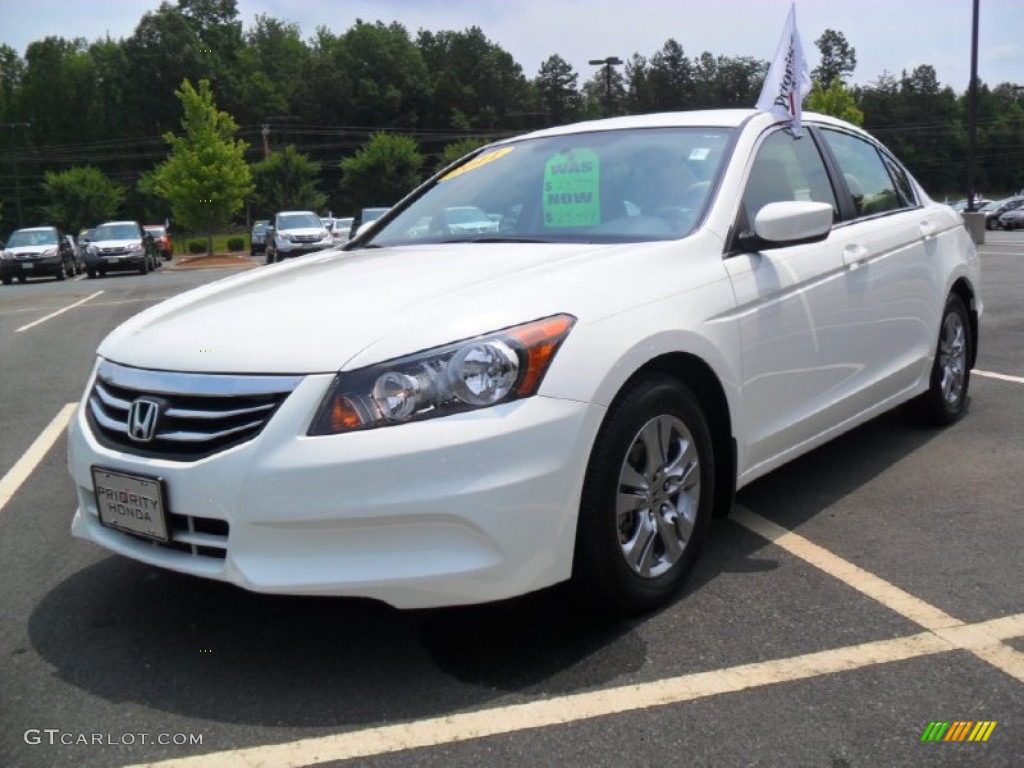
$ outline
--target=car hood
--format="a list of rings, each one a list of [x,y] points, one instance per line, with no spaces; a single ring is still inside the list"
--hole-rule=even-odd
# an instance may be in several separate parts
[[[681,244],[457,244],[349,251],[331,251],[251,271],[182,294],[135,316],[110,334],[100,346],[100,356],[136,367],[184,371],[254,373],[317,373],[359,367],[561,312],[579,315],[579,307],[597,304],[606,313],[614,312],[616,301],[636,302],[638,289],[653,282],[642,276],[640,259],[643,253]],[[631,267],[625,276],[620,268],[602,269],[600,262],[628,255]]]
[[[6,248],[5,251],[9,254],[16,255],[14,256],[25,254],[36,254],[51,250],[56,251],[58,247],[57,245],[35,245],[33,246],[19,246]]]
[[[141,238],[134,238],[132,239],[108,240],[98,241],[100,240],[91,241],[90,245],[99,248],[104,248],[125,247],[131,244],[137,245],[141,243]]]
[[[319,236],[326,232],[326,229],[322,227],[302,227],[298,228],[292,228],[276,230],[277,234],[283,234],[307,236]]]

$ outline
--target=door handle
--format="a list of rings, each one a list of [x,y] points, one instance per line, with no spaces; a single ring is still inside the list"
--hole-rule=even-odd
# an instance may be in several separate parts
[[[867,259],[870,253],[869,249],[862,244],[852,243],[845,246],[843,250],[843,255],[844,263],[848,265],[851,269],[855,269],[861,266]]]
[[[929,239],[937,233],[937,228],[933,223],[928,220],[922,220],[919,225],[920,232],[923,239]]]

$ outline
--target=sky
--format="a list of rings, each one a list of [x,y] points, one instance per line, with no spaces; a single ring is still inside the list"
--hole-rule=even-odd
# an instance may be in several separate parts
[[[321,24],[340,34],[357,20],[403,23],[413,37],[418,30],[459,30],[478,25],[489,39],[509,51],[530,79],[535,76],[541,63],[555,52],[571,63],[583,82],[596,72],[587,60],[616,56],[626,60],[636,52],[648,58],[673,37],[691,58],[706,50],[715,55],[748,56],[769,60],[774,53],[791,0],[237,0],[243,25],[249,26],[258,13],[297,23],[304,38],[310,38]],[[964,92],[969,84],[972,0],[797,0],[797,24],[810,68],[817,66],[819,55],[813,41],[829,28],[842,32],[856,51],[858,63],[851,81],[868,85],[885,71],[896,76],[923,63],[935,66],[940,83]],[[0,40],[22,53],[30,42],[49,36],[96,38],[130,36],[144,12],[157,8],[159,0],[30,0],[3,0]],[[1024,0],[980,0],[979,79],[992,86],[1005,81],[1024,85]]]

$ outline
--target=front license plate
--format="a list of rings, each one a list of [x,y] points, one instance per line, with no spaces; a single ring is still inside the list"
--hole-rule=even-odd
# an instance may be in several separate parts
[[[92,474],[100,522],[104,525],[127,532],[161,541],[168,541],[167,527],[162,482],[158,479],[126,474],[93,467]]]
[[[22,262],[21,266],[23,270],[30,270],[34,269],[34,264],[30,262]]]

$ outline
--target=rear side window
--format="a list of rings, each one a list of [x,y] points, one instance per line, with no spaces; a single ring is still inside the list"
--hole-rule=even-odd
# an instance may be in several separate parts
[[[870,216],[913,206],[915,202],[911,186],[904,173],[900,173],[901,182],[898,186],[889,168],[896,165],[893,161],[885,162],[882,155],[873,144],[859,137],[832,129],[823,128],[821,133],[837,161],[844,177],[858,217]]]

